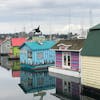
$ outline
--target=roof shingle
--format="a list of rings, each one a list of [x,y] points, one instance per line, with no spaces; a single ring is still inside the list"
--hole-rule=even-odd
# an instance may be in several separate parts
[[[24,38],[12,38],[11,41],[12,46],[21,46],[25,41],[26,43],[26,39]]]
[[[84,41],[84,39],[77,39],[73,40],[61,40],[51,48],[54,49],[59,49],[58,45],[57,47],[58,44],[71,45],[68,49],[69,50],[79,50],[83,47]]]

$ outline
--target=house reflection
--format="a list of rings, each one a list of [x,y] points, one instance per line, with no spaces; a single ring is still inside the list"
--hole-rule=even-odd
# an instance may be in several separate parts
[[[9,57],[7,56],[0,56],[0,62],[2,67],[8,70],[10,70],[12,65],[13,65],[13,62],[8,60]]]
[[[45,90],[54,89],[55,87],[55,78],[51,76],[48,75],[48,73],[47,69],[43,69],[33,70],[23,68],[21,69],[20,78],[20,84],[19,85],[24,92],[27,93],[33,93],[38,92],[38,94],[34,94],[35,96],[38,95],[36,96],[41,95],[42,95],[41,98],[44,94],[45,96],[45,93],[40,91]]]
[[[20,64],[19,60],[9,60],[9,58],[8,60],[9,56],[2,56],[0,57],[1,67],[2,67],[8,70],[11,70],[12,72],[12,77],[20,77]]]
[[[12,77],[16,78],[14,77],[20,77],[20,64],[19,60],[15,60],[13,61],[12,70]]]
[[[50,76],[52,76],[56,77],[56,93],[54,94],[53,95],[60,98],[62,100],[100,100],[100,98],[98,99],[93,95],[95,94],[90,94],[86,95],[86,90],[84,94],[84,91],[82,91],[81,80],[80,78],[72,77],[73,76],[68,76],[60,74],[53,73],[49,73]]]
[[[51,76],[55,76],[56,78],[56,93],[54,94],[52,94],[60,98],[60,99],[64,99],[67,100],[65,99],[76,100],[81,100],[80,96],[81,88],[80,82],[80,78],[77,78],[69,76],[60,75],[58,74],[50,73]]]

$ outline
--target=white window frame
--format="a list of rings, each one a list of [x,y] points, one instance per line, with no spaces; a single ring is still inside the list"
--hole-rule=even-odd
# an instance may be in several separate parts
[[[71,69],[71,52],[63,52],[62,55],[62,67],[66,69]],[[64,55],[67,55],[67,63],[66,61],[67,64],[65,66],[64,63]],[[70,66],[68,66],[68,60],[68,56],[70,56]]]

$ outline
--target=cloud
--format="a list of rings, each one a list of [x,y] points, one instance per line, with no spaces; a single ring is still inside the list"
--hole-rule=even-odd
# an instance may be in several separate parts
[[[84,22],[84,25],[89,26],[89,12],[90,8],[92,11],[93,21],[96,25],[97,22],[99,22],[100,10],[100,1],[90,0],[0,0],[0,22],[1,22],[0,26],[3,22],[4,23],[3,25],[6,23],[11,24],[17,23],[17,26],[20,26],[24,23],[25,24],[32,22],[36,24],[40,23],[41,24],[42,22],[42,26],[44,24],[54,24],[53,27],[56,26],[61,26],[59,25],[60,23],[62,27],[63,26],[67,24],[68,24],[69,17],[70,15],[71,23],[69,24],[76,24],[80,25],[83,18]],[[5,30],[9,28],[10,31],[12,29],[8,27],[6,27],[5,28]],[[6,24],[6,26],[8,25]],[[2,30],[1,28],[0,30]],[[18,24],[19,22],[19,25]]]

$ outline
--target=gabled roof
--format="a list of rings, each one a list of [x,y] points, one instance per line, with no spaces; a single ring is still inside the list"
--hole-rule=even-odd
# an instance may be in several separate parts
[[[26,43],[26,39],[24,38],[12,38],[11,41],[12,46],[21,46],[25,41]]]
[[[0,40],[0,45],[1,45],[7,41],[10,41],[10,39],[6,38],[7,39]]]
[[[91,31],[96,30],[100,30],[100,24],[98,24],[94,26],[89,29]]]
[[[81,54],[83,56],[100,56],[100,24],[97,25],[92,28],[90,28],[90,32],[89,30],[88,35],[83,47]],[[96,27],[98,28],[95,28]],[[91,29],[92,29],[92,30],[91,31]]]
[[[61,40],[51,48],[54,49],[59,49],[59,46],[57,45],[62,44],[70,46],[69,45],[71,46],[66,50],[79,50],[83,47],[84,41],[84,39],[77,39],[73,40]]]
[[[53,46],[55,45],[55,41],[45,41],[41,43],[35,42],[26,42],[19,48],[21,48],[25,45],[27,45],[30,49],[35,50],[42,50],[49,49]]]

